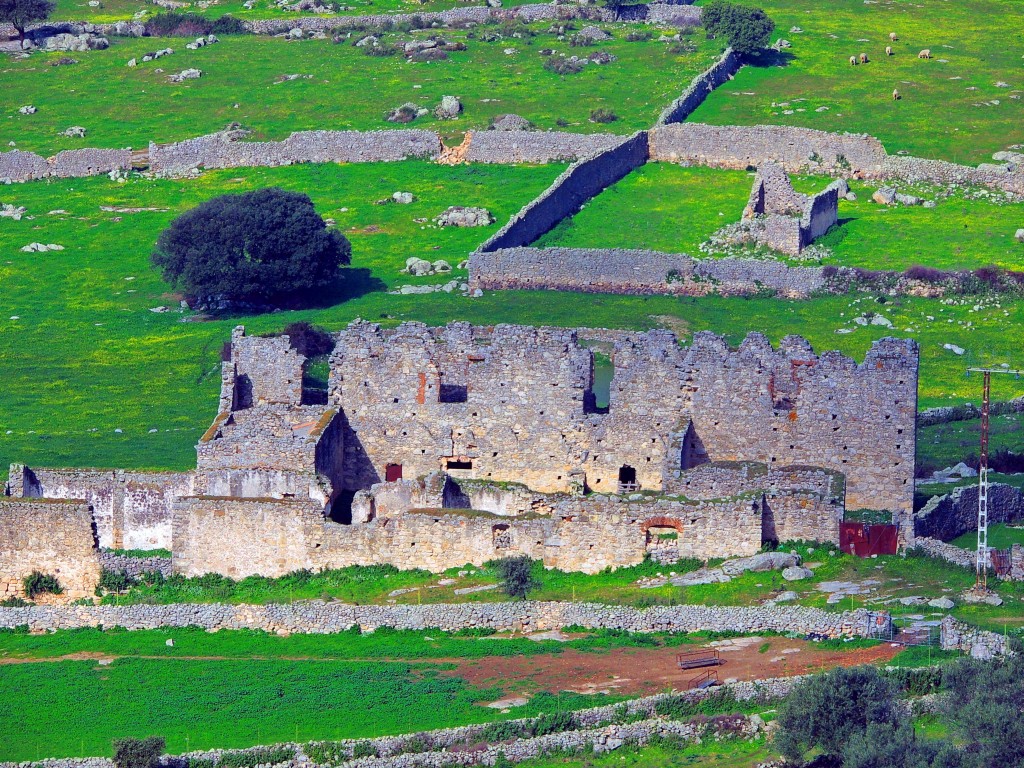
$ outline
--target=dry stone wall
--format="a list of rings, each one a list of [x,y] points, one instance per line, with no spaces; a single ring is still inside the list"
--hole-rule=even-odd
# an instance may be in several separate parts
[[[643,295],[663,294],[684,296],[725,295],[747,295],[770,290],[785,298],[803,298],[827,288],[828,282],[822,267],[792,266],[780,261],[745,259],[696,259],[685,254],[669,254],[650,250],[546,247],[502,247],[491,251],[477,250],[469,258],[470,288],[486,290],[556,290]]]
[[[709,94],[722,84],[731,80],[742,65],[742,56],[729,47],[712,67],[694,77],[687,89],[662,112],[657,122],[657,126],[683,122],[695,109],[703,103]]]
[[[551,131],[488,131],[472,131],[465,160],[469,162],[499,163],[504,164],[564,162],[574,162],[622,144],[623,137],[609,134],[579,134]]]
[[[171,513],[174,499],[193,492],[192,473],[153,473],[118,470],[65,469],[57,468],[30,468],[16,464],[11,467],[7,491],[11,497],[84,500],[92,510],[100,546],[112,548],[139,549],[169,548],[171,544]]]
[[[26,624],[34,632],[112,625],[130,630],[196,626],[209,630],[252,629],[275,633],[333,634],[358,626],[366,632],[383,627],[418,630],[431,629],[450,631],[474,627],[491,628],[501,632],[538,632],[580,625],[590,629],[608,628],[640,633],[663,632],[685,633],[701,631],[773,632],[823,635],[831,637],[863,635],[868,629],[868,613],[861,609],[839,613],[798,606],[735,607],[700,605],[639,608],[591,603],[517,601],[508,602],[413,605],[355,605],[332,602],[309,601],[300,603],[255,605],[193,604],[106,606],[35,606],[23,608],[0,608],[0,628],[11,628]]]
[[[25,596],[22,580],[33,571],[39,571],[56,577],[63,589],[63,594],[52,599],[71,600],[92,596],[100,577],[100,561],[90,508],[84,501],[69,501],[0,497],[0,599]]]
[[[416,157],[436,158],[441,153],[441,143],[437,134],[425,130],[402,129],[378,131],[307,131],[293,133],[284,141],[252,142],[239,140],[228,133],[217,133],[167,145],[149,144],[150,170],[169,175],[187,173],[197,168],[224,168],[246,166],[276,166],[307,162],[384,162]]]
[[[55,156],[47,159],[33,153],[14,150],[0,153],[0,180],[20,182],[50,177],[64,178],[97,175],[115,170],[125,170],[131,167],[131,150],[103,149],[62,150]]]
[[[639,132],[615,145],[571,166],[553,182],[551,186],[518,213],[479,249],[485,251],[527,245],[555,226],[561,220],[577,212],[582,204],[647,161],[648,152],[647,132]]]
[[[954,489],[948,494],[931,498],[925,506],[913,515],[913,536],[949,541],[968,531],[977,530],[979,490],[977,484]],[[1000,483],[991,483],[989,487],[988,514],[990,524],[1014,522],[1024,519],[1024,492],[1012,486]]]

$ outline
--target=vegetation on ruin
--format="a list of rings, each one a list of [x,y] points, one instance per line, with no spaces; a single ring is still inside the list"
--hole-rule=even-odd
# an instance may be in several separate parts
[[[908,206],[886,207],[870,200],[878,185],[853,181],[850,186],[859,199],[839,202],[839,225],[815,244],[815,253],[827,248],[828,255],[821,260],[808,254],[799,259],[765,251],[752,255],[806,265],[829,264],[873,270],[906,270],[919,264],[942,270],[978,269],[992,265],[1009,270],[1024,270],[1024,248],[1013,239],[1019,222],[1024,221],[1024,202],[992,204],[989,194],[971,200],[971,195],[940,196],[937,189],[921,188],[921,197],[938,200],[936,207]],[[751,190],[753,173],[696,167],[685,168],[669,163],[647,163],[587,203],[584,209],[541,238],[539,246],[643,248],[671,253],[685,253],[699,258],[736,255],[721,249],[707,251],[700,248],[716,230],[739,221]],[[821,191],[831,180],[820,176],[794,177],[794,187],[803,194]]]
[[[747,4],[763,7],[778,25],[775,36],[791,41],[778,63],[745,67],[732,81],[715,91],[689,119],[694,122],[753,125],[758,124],[794,125],[835,132],[867,133],[879,138],[889,152],[974,164],[991,161],[992,153],[1024,142],[1024,100],[1012,98],[1021,95],[1020,61],[1024,51],[1024,37],[1019,28],[1008,30],[1004,22],[1020,13],[1015,0],[975,0],[970,3],[923,0],[913,3],[865,3],[860,0],[836,0],[825,7],[810,0],[753,0]],[[848,58],[867,52],[870,62],[851,67]],[[918,59],[921,50],[931,49],[932,59]],[[903,98],[894,102],[891,93],[897,87]],[[885,55],[885,46],[894,48],[894,56]],[[891,43],[889,33],[894,31],[900,39]]]
[[[617,57],[612,63],[587,65],[580,73],[564,77],[544,69],[545,49],[568,55],[579,52],[550,32],[551,22],[523,27],[537,35],[509,37],[500,27],[481,26],[469,31],[451,29],[383,34],[385,44],[440,35],[467,48],[448,52],[448,60],[410,63],[403,56],[369,57],[353,44],[369,32],[357,32],[335,44],[329,39],[292,40],[258,35],[224,37],[220,43],[188,51],[182,38],[111,38],[111,48],[74,54],[79,63],[67,68],[50,66],[65,53],[39,53],[5,62],[5,101],[11,105],[32,104],[39,109],[34,115],[15,114],[0,124],[0,143],[15,142],[18,149],[50,155],[61,149],[97,147],[145,149],[150,141],[167,144],[220,130],[235,121],[251,130],[250,140],[279,140],[298,130],[375,130],[405,128],[436,130],[457,145],[467,129],[486,129],[495,116],[512,112],[528,119],[542,130],[627,133],[652,126],[665,105],[718,56],[722,45],[690,30],[691,50],[670,52],[668,42],[624,40],[629,26],[609,27],[613,39],[587,49],[583,55],[603,50]],[[458,121],[439,121],[430,113],[405,126],[386,122],[386,112],[408,101],[432,110],[446,93],[459,96],[465,109]],[[169,46],[173,55],[128,68],[126,61]],[[611,126],[589,121],[592,110],[610,109],[619,117]],[[202,70],[202,78],[171,83],[167,75],[192,67]],[[86,139],[70,139],[59,134],[73,124],[87,128]]]
[[[50,594],[59,595],[63,593],[63,588],[56,576],[44,573],[34,570],[22,580],[24,592],[30,600],[45,594]]]
[[[533,561],[526,555],[514,557],[509,557],[494,561],[490,564],[498,576],[502,591],[509,597],[518,598],[526,598],[530,591],[538,587],[540,583],[532,574]]]
[[[323,302],[323,295],[344,291],[342,267],[351,262],[351,244],[339,231],[328,228],[307,194],[272,187],[238,194],[222,195],[208,200],[178,216],[159,236],[150,260],[167,282],[201,304],[212,301],[284,304],[301,307]]]

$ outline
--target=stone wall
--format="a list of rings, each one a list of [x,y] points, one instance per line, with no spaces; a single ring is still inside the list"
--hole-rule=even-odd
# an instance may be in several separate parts
[[[622,144],[623,137],[609,134],[580,134],[552,131],[505,131],[489,130],[469,132],[469,147],[464,160],[471,162],[514,164],[527,163],[574,162]]]
[[[577,212],[582,204],[647,161],[648,151],[646,132],[639,132],[615,145],[571,166],[556,179],[549,188],[526,206],[493,236],[480,247],[481,252],[527,245],[555,226],[561,220]]]
[[[566,290],[586,292],[632,294],[662,294],[686,296],[755,294],[769,289],[786,298],[804,298],[816,291],[824,290],[828,284],[821,267],[791,266],[779,261],[744,259],[696,259],[685,254],[670,254],[647,250],[549,247],[503,247],[491,251],[477,250],[469,258],[470,287],[485,290]]]
[[[136,578],[145,573],[157,572],[168,578],[172,572],[171,557],[141,557],[118,555],[108,551],[101,551],[99,556],[101,568],[107,570],[115,572],[123,572],[132,578]]]
[[[333,634],[358,626],[366,632],[385,626],[400,629],[455,631],[469,627],[485,627],[499,631],[538,632],[580,625],[590,629],[609,628],[643,633],[658,632],[687,633],[701,631],[774,632],[814,633],[831,637],[863,635],[866,630],[869,616],[863,609],[839,613],[799,606],[734,607],[699,605],[639,608],[591,603],[515,601],[506,602],[415,605],[354,605],[335,602],[305,601],[300,603],[255,605],[200,604],[105,606],[35,606],[23,608],[0,608],[0,629],[27,625],[32,632],[113,625],[131,630],[195,626],[210,630],[233,629],[252,629],[275,633]]]
[[[775,163],[790,173],[813,171],[841,175],[876,177],[882,175],[887,153],[879,140],[867,135],[831,133],[805,128],[766,125],[754,126],[715,126],[696,123],[660,125],[650,131],[650,155],[652,160],[687,163],[729,169],[743,169],[759,166],[766,162]]]
[[[707,70],[694,77],[687,89],[662,112],[657,122],[657,126],[683,122],[697,107],[701,105],[713,90],[731,79],[742,65],[742,56],[728,47],[718,61]]]
[[[942,650],[960,650],[974,658],[981,659],[989,659],[1010,654],[1009,642],[1006,636],[998,633],[979,629],[959,621],[951,616],[946,616],[942,621],[940,627],[940,641]]]
[[[62,150],[55,156],[47,159],[33,153],[14,150],[0,153],[0,180],[19,182],[51,177],[77,177],[104,174],[116,169],[124,170],[131,167],[131,150],[105,149]]]
[[[109,470],[46,468],[31,468],[16,464],[11,467],[6,493],[13,497],[60,499],[80,499],[87,502],[92,511],[100,546],[112,548],[140,549],[171,548],[171,507],[175,498],[191,493],[193,489],[193,473],[168,473]]]
[[[34,570],[57,577],[64,593],[51,599],[67,601],[92,596],[99,581],[100,564],[92,517],[88,504],[83,501],[69,501],[0,497],[0,599],[24,595],[22,580]]]
[[[307,131],[294,133],[282,141],[255,142],[238,140],[232,133],[216,133],[172,144],[160,145],[151,143],[149,149],[150,170],[169,175],[187,173],[197,168],[224,168],[246,166],[277,166],[305,162],[385,162],[417,157],[436,158],[441,153],[441,143],[438,135],[428,130],[398,129],[377,131]]]
[[[977,530],[979,490],[977,484],[954,489],[948,494],[931,498],[926,505],[913,515],[913,535],[947,541],[951,540],[966,532]],[[1012,522],[1024,519],[1024,492],[1007,484],[991,483],[989,487],[988,508],[989,524]]]
[[[761,334],[752,334],[734,351],[712,333],[698,333],[686,349],[667,330],[635,334],[616,344],[608,413],[587,407],[593,379],[593,356],[571,330],[507,326],[485,329],[457,323],[438,330],[410,322],[388,332],[370,323],[355,323],[342,333],[331,360],[330,401],[345,412],[345,488],[356,492],[384,480],[390,464],[410,479],[443,469],[455,478],[523,483],[535,491],[569,493],[581,479],[593,492],[617,493],[624,470],[641,489],[664,491],[674,474],[686,468],[679,435],[691,431],[701,460],[762,462],[772,467],[812,464],[847,476],[847,504],[853,508],[912,510],[918,351],[913,340],[884,339],[874,344],[861,365],[833,351],[817,356],[803,338],[787,337],[776,351]]]
[[[949,185],[982,185],[1004,190],[1019,196],[1024,196],[1024,168],[1019,167],[1013,172],[1008,171],[1005,166],[986,164],[977,167],[961,165],[943,161],[901,156],[887,156],[883,164],[883,174],[885,178],[913,182],[924,182]]]

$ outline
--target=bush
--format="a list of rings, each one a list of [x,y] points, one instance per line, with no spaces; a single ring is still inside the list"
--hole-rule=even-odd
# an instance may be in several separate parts
[[[195,37],[212,33],[213,25],[211,21],[197,13],[177,11],[165,11],[157,14],[145,23],[146,33],[151,36],[158,37],[180,36]]]
[[[291,747],[259,747],[240,752],[231,752],[222,754],[217,764],[219,768],[252,768],[258,765],[272,765],[290,761],[295,758],[295,750]]]
[[[626,41],[633,42],[642,42],[651,40],[653,37],[653,33],[648,30],[639,30],[630,32],[625,37]]]
[[[342,275],[341,266],[350,263],[351,247],[344,235],[328,229],[307,195],[274,188],[269,188],[241,194],[216,197],[177,217],[159,237],[152,258],[153,264],[161,269],[164,279],[188,294],[201,300],[216,298],[234,302],[285,301],[293,305],[308,303],[321,291],[336,282]]]
[[[25,28],[29,24],[47,19],[55,8],[55,3],[50,0],[0,0],[0,22],[5,22],[10,24],[17,30],[20,40],[25,40]]]
[[[0,607],[10,608],[27,607],[31,605],[28,601],[16,596],[0,600]]]
[[[532,576],[532,561],[526,554],[521,556],[504,558],[493,562],[493,564],[501,580],[501,587],[508,596],[513,597],[525,598],[530,590],[540,585]]]
[[[552,56],[544,61],[543,68],[549,71],[562,75],[579,73],[583,70],[584,66],[580,61],[556,56]]]
[[[113,759],[117,768],[151,768],[156,765],[158,759],[165,749],[165,741],[163,737],[151,736],[144,739],[130,738],[115,739],[113,743],[114,752]]]
[[[223,35],[232,35],[249,34],[249,30],[245,25],[243,21],[230,15],[224,15],[214,20],[211,29],[211,33],[218,36]]]
[[[329,354],[334,349],[335,341],[331,334],[321,327],[313,325],[305,321],[299,321],[288,324],[283,330],[283,334],[288,336],[291,347],[307,358]]]
[[[116,571],[110,570],[103,568],[101,574],[99,584],[100,589],[110,592],[122,592],[126,591],[137,584],[136,580],[129,576],[126,570]]]
[[[894,725],[898,722],[894,688],[874,667],[862,666],[850,668],[839,668],[812,678],[797,685],[779,709],[779,730],[774,744],[789,761],[796,763],[810,750],[819,750],[826,755],[835,757],[842,754],[844,746],[856,735],[864,736],[871,724]]]
[[[767,46],[771,35],[775,27],[774,23],[762,9],[736,5],[724,0],[711,0],[703,9],[701,19],[707,33],[716,37],[724,37],[735,51],[745,54],[753,54]]]
[[[26,595],[31,599],[45,593],[57,594],[58,595],[63,593],[63,588],[55,576],[35,570],[23,579],[23,585]]]
[[[613,122],[619,119],[616,113],[611,110],[603,108],[594,109],[590,114],[590,122],[605,124]]]

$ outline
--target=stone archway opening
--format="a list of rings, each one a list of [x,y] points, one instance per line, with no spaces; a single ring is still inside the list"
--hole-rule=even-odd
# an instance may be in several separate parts
[[[664,517],[647,519],[641,526],[641,531],[645,537],[645,552],[651,559],[661,563],[669,564],[677,562],[680,558],[680,546],[683,536],[683,524],[679,519]]]

